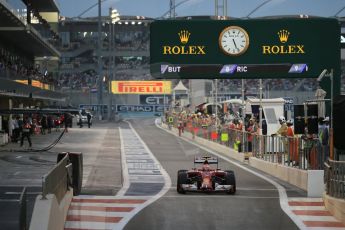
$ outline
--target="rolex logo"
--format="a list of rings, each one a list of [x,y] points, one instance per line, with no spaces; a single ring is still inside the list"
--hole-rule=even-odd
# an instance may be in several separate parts
[[[163,50],[162,51],[163,55],[205,55],[206,53],[206,46],[200,45],[186,45],[189,41],[189,40],[191,33],[187,30],[181,30],[178,34],[180,41],[183,44],[177,45],[166,45],[162,46]],[[160,72],[163,72],[162,68]]]
[[[289,38],[290,32],[286,30],[281,30],[277,33],[279,38],[279,39],[282,44],[275,45],[267,44],[266,46],[266,44],[262,46],[262,53],[265,55],[282,55],[299,54],[301,55],[306,53],[305,47],[304,44],[290,44],[286,45],[285,43],[287,42]]]
[[[291,33],[286,30],[281,30],[276,34],[278,34],[280,41],[280,42],[285,43],[288,41],[288,38],[290,34]]]
[[[189,38],[191,34],[192,33],[190,33],[186,30],[182,30],[178,33],[181,43],[184,44],[188,43]]]

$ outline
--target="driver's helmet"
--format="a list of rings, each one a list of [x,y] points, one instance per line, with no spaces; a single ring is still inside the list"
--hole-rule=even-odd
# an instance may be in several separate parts
[[[208,164],[204,164],[202,168],[202,171],[210,171],[210,166]]]

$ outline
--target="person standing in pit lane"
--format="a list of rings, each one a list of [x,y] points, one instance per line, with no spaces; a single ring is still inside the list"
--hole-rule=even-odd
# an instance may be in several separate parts
[[[29,143],[29,146],[32,147],[32,144],[30,136],[31,129],[32,127],[29,120],[28,119],[27,117],[26,119],[24,119],[22,130],[21,144],[19,145],[23,146],[24,138],[26,137]]]
[[[91,126],[91,120],[92,116],[88,111],[87,116],[88,128],[92,127]]]
[[[52,129],[54,125],[53,124],[53,120],[51,115],[50,114],[47,118],[47,125],[48,133],[51,133],[51,129]]]

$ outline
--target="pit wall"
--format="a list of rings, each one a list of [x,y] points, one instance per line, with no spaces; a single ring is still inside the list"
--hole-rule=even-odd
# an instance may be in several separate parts
[[[325,205],[326,209],[337,219],[341,221],[345,224],[345,200],[335,198],[330,196],[325,193],[323,194],[323,198]]]
[[[37,196],[36,199],[33,213],[29,230],[60,230],[64,229],[64,226],[70,204],[72,200],[73,196],[73,188],[67,191],[64,197],[59,204],[54,194],[48,194],[44,200],[41,195]]]

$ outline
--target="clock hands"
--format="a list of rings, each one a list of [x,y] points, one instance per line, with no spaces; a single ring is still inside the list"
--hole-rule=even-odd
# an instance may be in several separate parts
[[[238,49],[238,48],[234,39],[232,39],[234,44],[237,49]]]
[[[232,40],[234,44],[236,49],[239,50],[239,48],[238,48],[234,39],[232,39]]]

